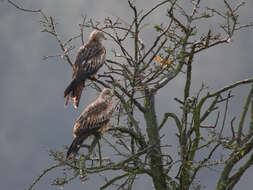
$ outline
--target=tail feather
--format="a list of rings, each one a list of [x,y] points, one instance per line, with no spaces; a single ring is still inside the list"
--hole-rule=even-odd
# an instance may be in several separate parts
[[[87,130],[82,136],[79,136],[75,137],[67,152],[66,159],[71,155],[69,154],[72,154],[74,158],[75,157],[80,148],[80,147],[84,140],[88,138],[91,135],[95,135],[100,133],[98,132],[102,132],[102,133],[106,130],[107,130],[110,119],[106,119],[102,121],[97,123],[97,126]],[[105,129],[103,129],[103,126],[105,126]]]
[[[78,108],[80,99],[81,97],[84,86],[84,84],[79,84],[76,89],[74,94],[73,95],[73,104],[76,109]]]
[[[66,159],[70,156],[71,153],[75,158],[75,156],[79,150],[81,145],[86,138],[88,138],[89,135],[87,134],[81,137],[75,137],[72,143],[67,152]]]
[[[74,91],[74,90],[78,84],[78,80],[77,82],[76,78],[72,79],[72,80],[65,90],[64,93],[64,99],[70,92]]]
[[[80,83],[85,81],[88,78],[96,73],[97,72],[91,71],[93,72],[88,72],[78,76],[74,77],[70,83],[67,87],[64,92],[64,98],[71,92],[73,92]]]
[[[66,107],[71,99],[72,97],[73,101],[73,104],[76,109],[78,108],[80,99],[82,94],[83,89],[85,84],[84,83],[80,83],[72,92],[71,95],[68,95],[65,103],[65,107]]]

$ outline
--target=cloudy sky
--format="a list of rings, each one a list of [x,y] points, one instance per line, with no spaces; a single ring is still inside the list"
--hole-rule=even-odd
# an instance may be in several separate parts
[[[48,149],[59,149],[68,144],[72,141],[72,125],[82,110],[74,110],[71,106],[64,108],[63,90],[71,77],[71,68],[62,60],[55,58],[44,61],[41,56],[59,54],[60,50],[55,40],[47,34],[40,32],[39,18],[37,14],[21,12],[12,7],[6,0],[1,0],[0,5],[0,104],[0,169],[1,189],[24,189],[31,183],[35,176],[39,175],[42,170],[54,163],[48,156]],[[193,80],[194,84],[192,94],[197,93],[193,90],[198,89],[203,81],[214,90],[232,82],[253,77],[252,51],[253,47],[253,30],[247,29],[235,35],[232,43],[221,46],[202,53],[198,56],[194,65]],[[63,40],[79,33],[78,25],[81,21],[81,15],[87,15],[92,18],[101,21],[106,17],[119,16],[127,20],[131,12],[127,7],[126,1],[110,0],[105,1],[93,0],[47,0],[41,1],[23,0],[19,3],[29,8],[41,8],[45,13],[54,17],[59,24],[58,29]],[[184,84],[184,78],[180,77],[169,84],[159,95],[159,101],[157,101],[158,120],[163,117],[159,114],[167,111],[179,110],[172,98],[179,96]],[[248,86],[237,88],[234,92],[235,100],[231,107],[230,118],[239,114],[243,99],[247,94]],[[241,13],[242,21],[253,21],[253,2],[249,0]],[[246,189],[253,186],[252,177],[253,169],[249,169],[236,189]],[[207,170],[208,174],[200,176],[201,183],[207,184],[207,189],[213,188],[212,184],[215,180],[218,172]],[[50,182],[58,173],[57,172],[48,175],[39,182],[35,189],[57,189],[59,188],[50,186]],[[79,108],[82,108],[94,99],[97,94],[93,91],[86,91]],[[84,186],[88,189],[95,189],[99,188],[97,181],[102,181],[100,177],[92,176],[90,181]],[[158,1],[136,0],[136,4],[140,8],[146,9],[153,6]],[[144,186],[148,189],[152,189],[149,182],[149,178],[143,178],[144,182],[140,180],[136,181],[135,188],[139,189]],[[63,189],[81,189],[85,187],[76,179],[71,185],[66,185]],[[165,11],[161,10],[151,18],[149,22],[158,22],[164,18]],[[169,135],[169,143],[173,144],[176,139],[174,133]],[[149,38],[148,33],[143,38],[144,42],[148,43]],[[112,45],[110,41],[104,45],[110,50]],[[86,29],[85,41],[90,31]],[[72,61],[75,54],[76,48],[71,56]],[[79,46],[80,42],[76,41],[74,45]],[[216,27],[210,23],[209,27]]]

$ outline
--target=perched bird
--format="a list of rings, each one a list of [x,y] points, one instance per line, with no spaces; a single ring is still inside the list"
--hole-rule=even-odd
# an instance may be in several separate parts
[[[74,158],[80,148],[81,145],[85,139],[92,135],[97,135],[95,134],[103,133],[109,128],[110,120],[111,119],[114,108],[114,103],[112,98],[113,94],[111,89],[107,88],[105,88],[100,94],[97,100],[90,104],[83,112],[79,117],[75,124],[73,129],[74,139],[72,143],[67,152],[66,158],[68,158],[70,154],[72,154]]]
[[[102,43],[102,39],[106,39],[103,32],[96,30],[95,30],[90,34],[88,42],[85,45],[81,46],[77,54],[73,67],[74,73],[73,72],[72,80],[65,90],[64,93],[64,98],[68,97],[67,98],[65,105],[67,105],[71,98],[73,99],[73,104],[76,109],[78,107],[83,88],[85,87],[85,81],[87,78],[94,77],[98,71],[103,65],[105,63],[105,59],[106,51]]]

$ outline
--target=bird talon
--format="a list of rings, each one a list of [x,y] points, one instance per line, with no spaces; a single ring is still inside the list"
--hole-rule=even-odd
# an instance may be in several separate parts
[[[91,78],[92,79],[97,79],[96,75],[92,75]]]

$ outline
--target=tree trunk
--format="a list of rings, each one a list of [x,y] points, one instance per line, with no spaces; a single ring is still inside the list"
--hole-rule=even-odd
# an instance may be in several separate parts
[[[146,92],[145,95],[146,96],[144,104],[145,106],[145,111],[144,116],[146,123],[146,128],[149,140],[150,145],[154,145],[149,153],[150,162],[150,166],[152,174],[152,178],[154,186],[156,190],[164,190],[168,188],[166,182],[166,176],[164,173],[164,171],[162,159],[160,142],[159,131],[157,123],[157,120],[155,112],[155,104],[154,95],[149,92]]]

